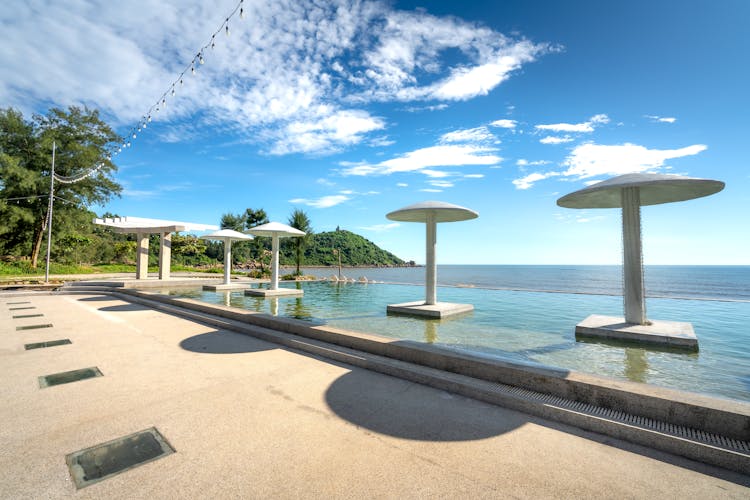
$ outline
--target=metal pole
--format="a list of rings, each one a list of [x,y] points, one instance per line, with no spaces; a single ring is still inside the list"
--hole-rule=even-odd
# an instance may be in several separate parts
[[[52,217],[54,193],[55,160],[56,143],[53,140],[52,162],[50,180],[50,190],[48,206],[47,221],[48,235],[47,244],[46,261],[45,282],[49,283],[50,260],[52,227]]]

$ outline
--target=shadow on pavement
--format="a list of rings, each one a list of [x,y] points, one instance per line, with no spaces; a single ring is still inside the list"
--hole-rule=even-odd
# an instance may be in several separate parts
[[[242,334],[230,332],[210,332],[193,336],[182,340],[179,345],[183,349],[194,352],[212,354],[231,354],[236,353],[259,352],[278,348],[271,344],[267,344]]]

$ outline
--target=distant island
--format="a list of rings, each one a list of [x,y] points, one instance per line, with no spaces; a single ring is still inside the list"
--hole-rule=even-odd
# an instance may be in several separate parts
[[[341,266],[352,267],[395,267],[414,266],[414,262],[407,262],[363,237],[350,231],[336,228],[337,230],[312,234],[305,249],[301,265],[308,267],[313,266],[338,266],[340,257]],[[290,266],[295,264],[294,250],[292,245],[282,245],[280,256],[280,265]]]

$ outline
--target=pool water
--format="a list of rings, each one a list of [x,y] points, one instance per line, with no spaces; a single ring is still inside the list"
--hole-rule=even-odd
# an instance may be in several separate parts
[[[750,301],[730,301],[647,298],[648,317],[653,319],[691,322],[699,340],[700,351],[692,353],[673,349],[600,341],[575,341],[574,326],[590,314],[622,316],[622,298],[618,296],[438,287],[439,301],[474,304],[473,313],[441,320],[430,320],[385,314],[387,304],[421,300],[424,296],[424,287],[410,285],[307,282],[282,285],[303,288],[305,296],[268,299],[245,296],[242,291],[211,292],[196,290],[172,290],[172,294],[279,316],[290,317],[360,332],[427,343],[498,359],[538,364],[750,402]]]

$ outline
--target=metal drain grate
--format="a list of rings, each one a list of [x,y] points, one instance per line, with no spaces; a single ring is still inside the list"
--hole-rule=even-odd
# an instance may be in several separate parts
[[[60,345],[73,344],[69,339],[61,339],[57,340],[35,343],[25,344],[25,349],[28,350],[51,347]]]
[[[14,319],[20,319],[27,318],[40,317],[44,316],[43,314],[39,313],[35,314],[29,314],[15,315],[11,317]]]
[[[28,301],[18,301],[16,302],[8,302],[7,305],[14,305],[29,304],[32,302]]]
[[[155,427],[145,430],[67,455],[66,460],[71,475],[76,485],[79,489],[135,467],[136,467],[176,452]]]
[[[10,311],[23,310],[36,309],[36,307],[34,306],[27,306],[23,307],[13,307],[9,308]]]
[[[40,324],[36,325],[26,325],[18,326],[16,327],[16,331],[30,330],[37,329],[48,328],[53,327],[53,324]]]
[[[39,382],[40,388],[44,388],[73,382],[90,378],[99,377],[104,376],[97,367],[91,367],[82,369],[48,375],[39,377]]]
[[[655,420],[647,417],[638,416],[619,411],[596,406],[586,403],[573,401],[556,396],[498,383],[489,383],[495,392],[518,397],[528,400],[537,401],[550,406],[555,407],[609,420],[690,440],[695,441],[729,450],[746,454],[750,453],[750,443],[687,427]]]

